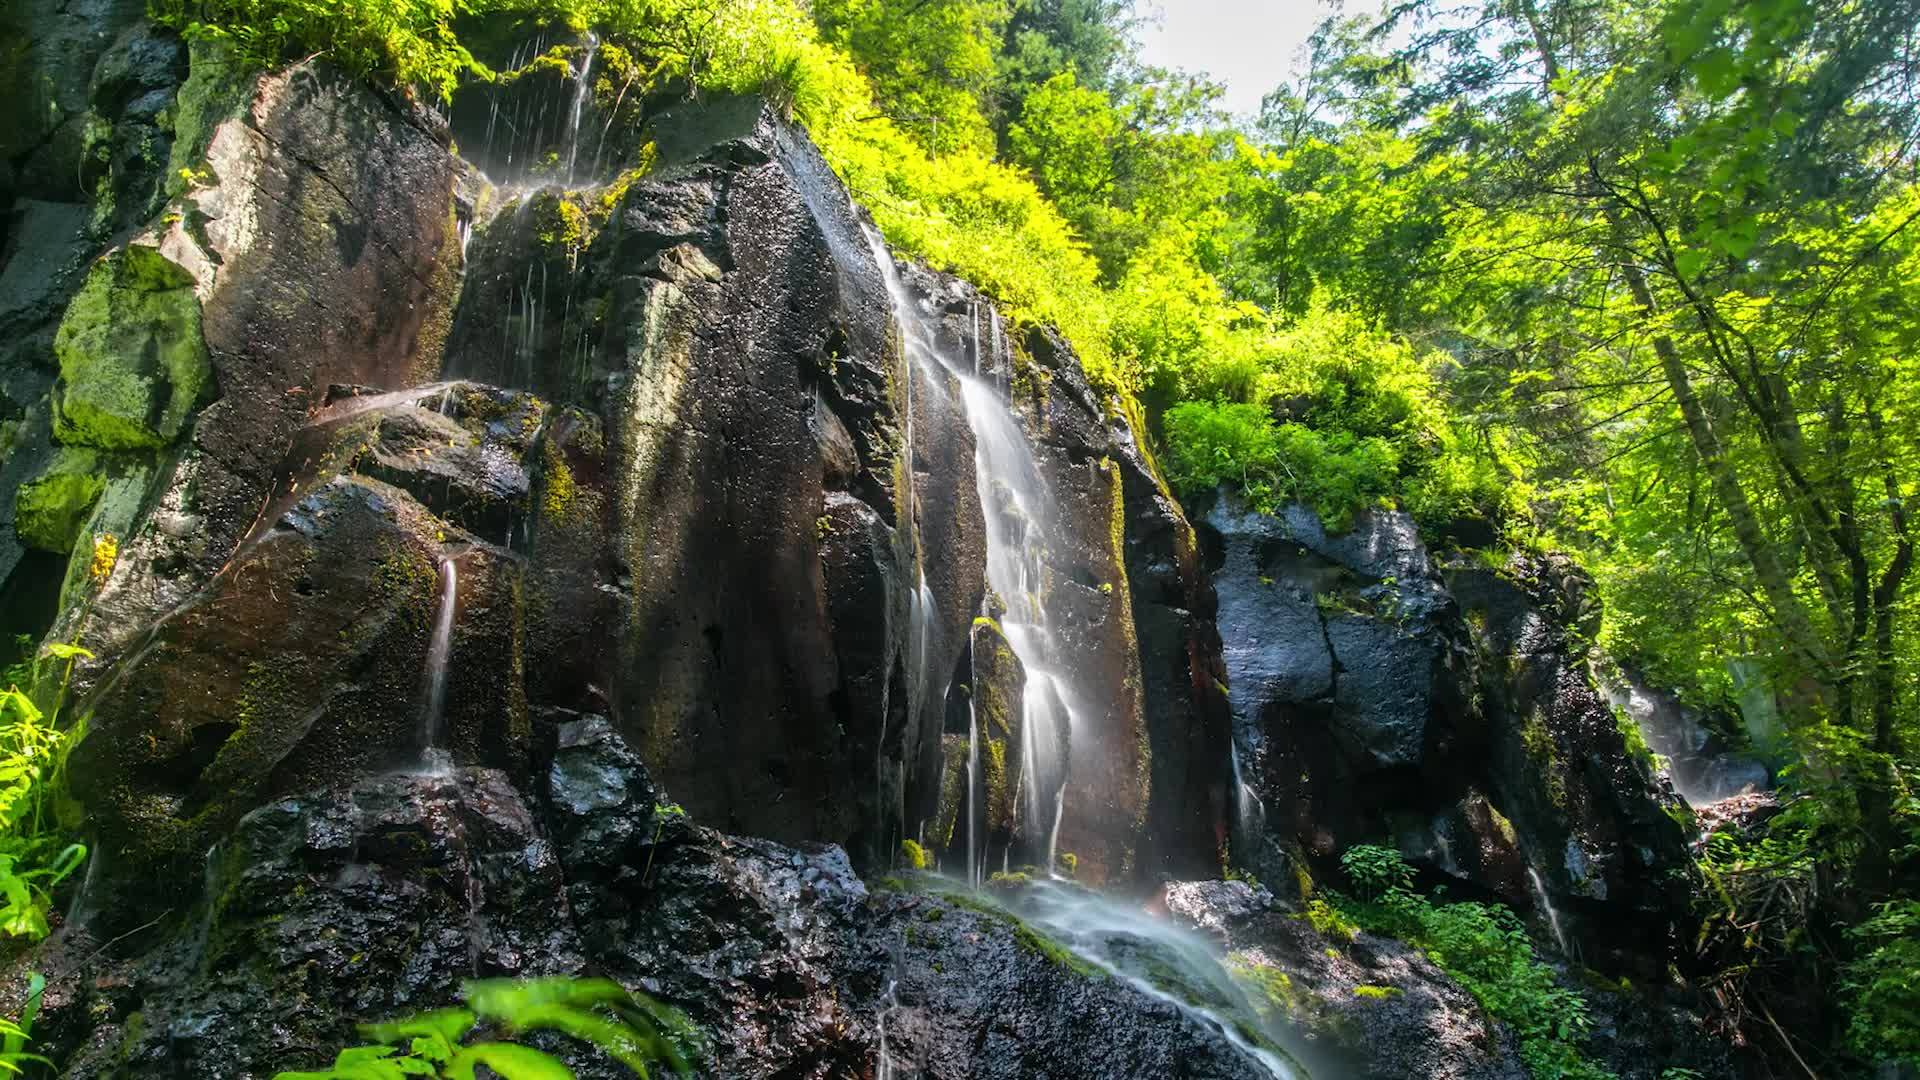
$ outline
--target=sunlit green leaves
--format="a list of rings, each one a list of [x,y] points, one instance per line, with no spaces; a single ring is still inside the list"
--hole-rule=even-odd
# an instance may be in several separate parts
[[[274,1080],[404,1080],[409,1077],[473,1080],[483,1066],[503,1080],[572,1080],[574,1073],[555,1055],[524,1045],[492,1039],[467,1042],[477,1032],[556,1032],[578,1040],[619,1061],[643,1079],[655,1068],[665,1068],[677,1075],[688,1075],[700,1036],[683,1015],[644,996],[630,993],[611,980],[552,977],[521,980],[483,980],[466,983],[464,997],[470,1007],[434,1010],[390,1022],[361,1025],[361,1033],[375,1044],[341,1050],[328,1070],[279,1072]]]

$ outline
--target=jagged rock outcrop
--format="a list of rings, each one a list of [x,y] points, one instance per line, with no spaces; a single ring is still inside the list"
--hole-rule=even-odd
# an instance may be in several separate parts
[[[1268,1007],[1285,1013],[1302,1031],[1301,1052],[1314,1075],[1376,1080],[1419,1077],[1431,1080],[1524,1080],[1531,1075],[1519,1058],[1517,1041],[1506,1027],[1491,1019],[1472,997],[1418,950],[1399,941],[1363,933],[1350,940],[1321,933],[1301,917],[1277,909],[1270,893],[1235,881],[1177,882],[1168,887],[1164,901],[1170,917],[1212,936],[1226,951],[1240,976],[1266,996]]]
[[[0,574],[34,601],[21,626],[93,650],[74,672],[74,698],[93,718],[74,768],[97,831],[94,910],[133,925],[130,890],[180,908],[199,893],[203,855],[252,810],[318,784],[346,784],[434,753],[523,782],[546,717],[603,714],[698,820],[782,842],[840,842],[862,867],[885,868],[907,838],[957,834],[952,733],[974,690],[974,621],[992,610],[973,436],[960,396],[914,393],[882,268],[859,213],[805,136],[745,98],[651,116],[647,140],[581,159],[581,190],[500,191],[459,159],[438,116],[310,62],[246,79],[209,45],[192,48],[141,22],[102,54],[99,86],[170,94],[168,170],[115,234],[60,233],[34,210],[12,236],[7,269],[64,251],[71,271],[9,309],[26,326],[20,399],[0,477],[16,483]],[[987,301],[943,274],[904,271],[955,349],[1024,375],[995,389],[1034,450],[1068,534],[1041,585],[1102,693],[1076,722],[1060,846],[1087,881],[1127,885],[1216,872],[1226,810],[1227,715],[1210,594],[1191,531],[1118,409],[1089,386],[1072,352],[1051,332],[963,318]],[[437,678],[425,671],[446,596],[450,659]],[[991,811],[1011,836],[1017,752]],[[1022,862],[1046,851],[1026,822]],[[1017,693],[1001,741],[1018,742]]]
[[[1453,1080],[1523,1080],[1533,1074],[1523,1059],[1518,1038],[1420,950],[1399,941],[1363,932],[1351,935],[1316,928],[1308,918],[1284,910],[1267,891],[1236,881],[1174,882],[1163,898],[1169,916],[1214,938],[1241,979],[1264,994],[1272,1008],[1284,1011],[1302,1033],[1297,1050],[1313,1075],[1385,1080],[1413,1077]],[[1626,1080],[1659,1080],[1677,1069],[1702,1077],[1728,1078],[1739,1074],[1727,1047],[1710,1029],[1708,1002],[1696,991],[1666,983],[1602,985],[1570,967],[1559,978],[1577,987],[1591,1012],[1592,1027],[1581,1047],[1593,1063]]]
[[[1278,516],[1259,515],[1222,493],[1205,517],[1245,782],[1233,857],[1280,888],[1300,874],[1328,868],[1352,844],[1391,842],[1433,879],[1537,913],[1543,936],[1601,966],[1664,971],[1679,929],[1688,922],[1689,822],[1685,808],[1644,759],[1632,753],[1589,669],[1586,644],[1596,626],[1590,587],[1569,564],[1552,559],[1516,555],[1497,571],[1468,556],[1435,558],[1405,515],[1363,510],[1346,533],[1332,535],[1308,510],[1295,506]]]
[[[276,798],[246,815],[200,865],[205,893],[189,906],[111,944],[75,926],[61,933],[34,960],[49,979],[35,1049],[63,1061],[67,1078],[186,1074],[260,1080],[285,1067],[319,1066],[355,1037],[354,1022],[444,1005],[466,977],[598,972],[685,1011],[706,1036],[698,1075],[731,1078],[872,1076],[884,1024],[892,1062],[958,1078],[1183,1075],[1238,1080],[1268,1076],[1220,1031],[1045,944],[1012,913],[915,890],[869,893],[838,848],[732,838],[698,826],[679,806],[664,802],[644,766],[604,716],[551,717],[534,780],[487,768],[394,772]],[[622,1075],[576,1046],[574,1065],[589,1079]]]

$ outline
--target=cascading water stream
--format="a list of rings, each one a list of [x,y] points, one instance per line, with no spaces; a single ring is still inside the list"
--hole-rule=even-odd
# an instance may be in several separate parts
[[[1037,882],[1025,890],[1011,908],[1016,914],[1077,955],[1155,999],[1168,1004],[1221,1034],[1226,1042],[1278,1080],[1304,1080],[1305,1072],[1283,1053],[1248,1037],[1247,1030],[1256,1030],[1276,1047],[1289,1037],[1287,1032],[1256,1025],[1248,1018],[1256,1015],[1246,992],[1234,981],[1209,940],[1141,911],[1064,883]]]
[[[1075,716],[1089,714],[1076,705],[1097,699],[1073,684],[1073,657],[1065,653],[1046,601],[1052,578],[1048,552],[1070,550],[1072,537],[1056,534],[1063,527],[1022,422],[1007,403],[1001,369],[1002,333],[997,313],[988,310],[985,336],[992,350],[983,356],[980,311],[970,313],[971,354],[950,356],[901,280],[883,241],[870,229],[867,236],[888,288],[908,364],[908,384],[938,390],[957,383],[958,400],[974,438],[976,484],[986,527],[987,583],[1003,606],[1000,628],[1024,672],[1021,726],[1021,815],[1034,856],[1044,851],[1049,871],[1055,866]],[[1303,1075],[1284,1055],[1246,1034],[1248,1018],[1256,1014],[1208,942],[1165,921],[1066,884],[1045,881],[1030,885],[1015,903],[1015,911],[1078,955],[1211,1029],[1276,1080],[1294,1080]],[[979,889],[986,854],[978,837],[981,730],[970,697],[967,771],[967,885]],[[879,1076],[898,1075],[886,1026],[899,1004],[892,983],[881,1004]],[[1172,971],[1176,987],[1199,992],[1175,992],[1161,976]],[[911,419],[907,424],[908,454],[913,452]],[[1277,1046],[1285,1033],[1263,1032]]]
[[[1061,524],[1025,428],[991,378],[999,357],[955,357],[942,347],[900,278],[881,238],[869,229],[868,238],[892,300],[909,366],[909,382],[923,379],[930,388],[958,383],[960,404],[974,438],[976,486],[986,527],[987,583],[1005,608],[999,626],[1024,672],[1021,736],[1021,818],[1033,856],[1046,858],[1052,872],[1064,803],[1077,690],[1066,675],[1072,658],[1062,655],[1046,599],[1051,584],[1048,552],[1069,549],[1072,537],[1055,535]],[[977,777],[978,725],[970,736],[969,775],[970,824]],[[977,876],[978,847],[969,836],[969,877]],[[995,314],[993,340],[999,339]]]
[[[439,766],[439,746],[444,708],[446,673],[450,652],[457,597],[457,567],[452,557],[443,557],[439,564],[440,599],[433,631],[425,661],[425,690],[420,732],[423,755],[429,766]]]

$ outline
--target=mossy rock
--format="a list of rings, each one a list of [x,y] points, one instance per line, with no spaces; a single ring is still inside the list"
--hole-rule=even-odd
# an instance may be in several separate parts
[[[98,260],[68,307],[54,340],[61,376],[54,395],[54,436],[62,444],[109,449],[159,448],[174,443],[195,410],[212,394],[213,374],[202,332],[200,305],[188,272],[149,246],[129,245]]]
[[[97,456],[91,451],[76,449],[60,450],[39,476],[21,485],[15,496],[15,528],[21,542],[33,548],[63,554],[72,551],[88,518],[106,486],[106,479],[98,467]]]

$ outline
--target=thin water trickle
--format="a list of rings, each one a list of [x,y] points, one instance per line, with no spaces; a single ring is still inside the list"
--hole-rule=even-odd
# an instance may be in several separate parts
[[[977,887],[981,884],[981,873],[979,864],[980,848],[976,834],[976,823],[978,816],[976,801],[979,788],[979,738],[977,717],[973,695],[969,695],[968,713],[969,717],[967,775],[967,881],[970,886]]]
[[[1047,597],[1053,583],[1049,553],[1073,549],[1073,538],[1066,534],[1023,424],[991,377],[999,356],[958,356],[942,345],[916,300],[908,293],[881,238],[869,228],[868,239],[890,295],[910,369],[909,378],[946,379],[960,386],[959,400],[974,438],[976,485],[986,527],[987,583],[1004,608],[1000,627],[1025,673],[1021,730],[1020,820],[1027,830],[1023,840],[1030,857],[1052,856],[1064,810],[1062,792],[1070,774],[1069,754],[1078,702],[1112,690],[1097,687],[1087,694],[1067,675],[1075,667],[1060,645]],[[999,348],[998,315],[989,308],[993,347]]]
[[[217,897],[218,860],[220,847],[217,842],[206,851],[203,870],[203,893],[204,909],[197,928],[197,942],[195,954],[203,962],[206,958],[206,949],[211,937],[211,929],[216,915]]]
[[[598,36],[590,32],[585,37],[584,54],[579,70],[575,76],[576,85],[564,139],[567,167],[567,185],[572,186],[575,182],[575,168],[581,119],[585,104],[591,93],[591,71],[599,44]]]
[[[1559,913],[1552,903],[1543,881],[1536,868],[1529,867],[1528,878],[1537,905],[1546,917],[1550,931],[1562,954],[1568,956],[1572,955],[1569,939],[1561,923]]]
[[[897,1080],[898,1070],[892,1056],[888,1034],[888,1020],[898,1006],[897,993],[898,980],[890,978],[881,1000],[881,1007],[878,1018],[878,1042],[876,1080]]]
[[[1248,782],[1244,778],[1237,741],[1231,744],[1230,756],[1235,792],[1236,819],[1243,836],[1250,838],[1258,834],[1264,825],[1265,817],[1264,803]]]
[[[423,753],[431,765],[439,748],[445,693],[446,673],[450,652],[457,597],[457,567],[452,557],[443,557],[439,564],[440,599],[425,666],[425,700],[421,724],[421,742]]]

